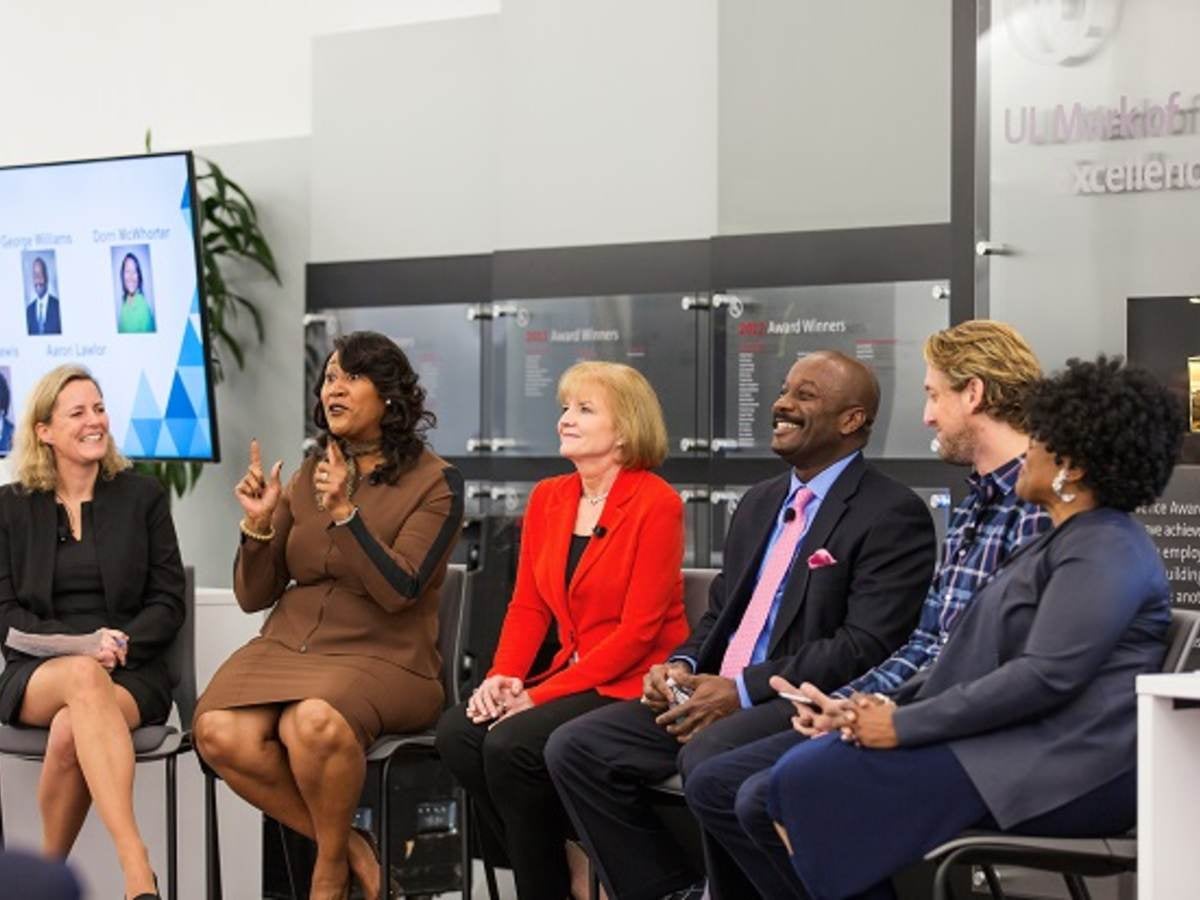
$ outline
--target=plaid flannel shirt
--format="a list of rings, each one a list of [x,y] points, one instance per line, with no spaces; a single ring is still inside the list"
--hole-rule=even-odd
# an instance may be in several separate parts
[[[942,563],[935,575],[922,607],[917,626],[907,641],[887,659],[835,692],[833,696],[846,697],[853,693],[889,693],[935,660],[946,641],[953,623],[981,589],[1017,549],[1052,528],[1049,516],[1039,507],[1021,500],[1014,492],[1024,457],[1019,456],[986,475],[971,474],[967,480],[972,490],[953,512],[943,547]]]

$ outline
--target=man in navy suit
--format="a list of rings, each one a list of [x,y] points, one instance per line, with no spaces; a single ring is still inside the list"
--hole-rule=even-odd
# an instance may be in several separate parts
[[[790,727],[792,707],[767,684],[772,675],[804,676],[832,689],[882,661],[900,645],[916,620],[935,562],[934,532],[929,512],[912,491],[867,465],[861,457],[879,406],[879,385],[870,369],[840,353],[811,353],[794,364],[772,408],[772,449],[790,469],[749,489],[733,516],[724,547],[723,568],[710,587],[709,608],[688,639],[645,676],[643,700],[614,703],[569,722],[552,733],[545,755],[551,777],[610,897],[631,900],[657,898],[690,884],[698,877],[667,826],[655,814],[643,789],[679,772],[684,778],[707,758]],[[691,697],[673,706],[669,679]]]
[[[45,261],[40,257],[35,257],[31,267],[31,274],[34,297],[27,307],[27,330],[29,335],[61,335],[61,325],[60,306],[58,298],[48,293],[48,271]]]

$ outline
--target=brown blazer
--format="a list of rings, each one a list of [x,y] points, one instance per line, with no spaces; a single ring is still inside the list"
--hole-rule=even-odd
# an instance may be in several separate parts
[[[248,613],[274,606],[260,633],[298,652],[363,655],[396,664],[425,677],[438,678],[442,664],[437,649],[439,589],[443,581],[450,553],[462,529],[463,483],[460,473],[427,448],[395,485],[373,484],[363,478],[352,499],[359,512],[347,525],[334,526],[330,514],[317,508],[312,487],[313,458],[305,461],[288,484],[273,517],[274,539],[268,543],[244,538],[235,561],[234,588],[239,605]]]

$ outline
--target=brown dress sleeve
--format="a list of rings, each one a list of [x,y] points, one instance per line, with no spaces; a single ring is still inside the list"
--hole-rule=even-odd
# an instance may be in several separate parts
[[[240,607],[246,612],[256,612],[274,604],[290,580],[286,562],[286,548],[293,521],[291,509],[291,498],[303,467],[291,477],[282,493],[272,519],[273,538],[269,541],[259,541],[242,535],[234,566],[234,592]]]
[[[444,562],[459,535],[463,516],[463,478],[456,468],[447,466],[441,470],[425,492],[415,509],[404,521],[390,546],[374,534],[360,510],[344,525],[330,527],[334,543],[359,574],[371,599],[385,610],[394,611],[410,605],[422,595],[431,579],[442,572]],[[396,488],[405,488],[403,477]]]

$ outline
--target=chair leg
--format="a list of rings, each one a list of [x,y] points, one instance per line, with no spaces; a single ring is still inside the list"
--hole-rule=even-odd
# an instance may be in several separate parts
[[[277,830],[284,859],[285,870],[288,878],[290,893],[292,900],[301,900],[296,883],[293,864],[291,858],[285,829],[282,823],[276,821]]]
[[[1005,900],[1005,896],[998,873],[992,865],[984,864],[981,868],[993,898],[993,900]]]
[[[950,874],[954,866],[958,864],[964,852],[960,849],[947,855],[938,866],[935,875],[933,887],[933,900],[954,900],[955,896],[950,883]],[[998,897],[993,893],[994,900],[1003,900],[1002,896]]]
[[[1076,874],[1068,873],[1064,873],[1063,877],[1069,892],[1071,900],[1091,900],[1090,892],[1083,878]]]
[[[177,845],[177,773],[176,769],[177,757],[173,755],[165,759],[166,802],[167,814],[167,900],[178,900]]]
[[[469,798],[465,790],[460,788],[457,792],[456,799],[458,806],[459,818],[461,884],[461,892],[462,900],[471,900],[473,881],[473,863],[471,851],[470,832],[471,825],[469,809]]]
[[[208,900],[223,900],[216,799],[216,776],[204,766],[205,786],[205,862]]]
[[[5,846],[5,842],[3,824],[2,804],[2,800],[0,800],[0,850],[3,850]]]
[[[391,766],[395,755],[389,755],[383,762],[380,773],[378,801],[379,817],[378,831],[380,850],[380,897],[391,899],[391,830],[389,793],[388,786]]]

